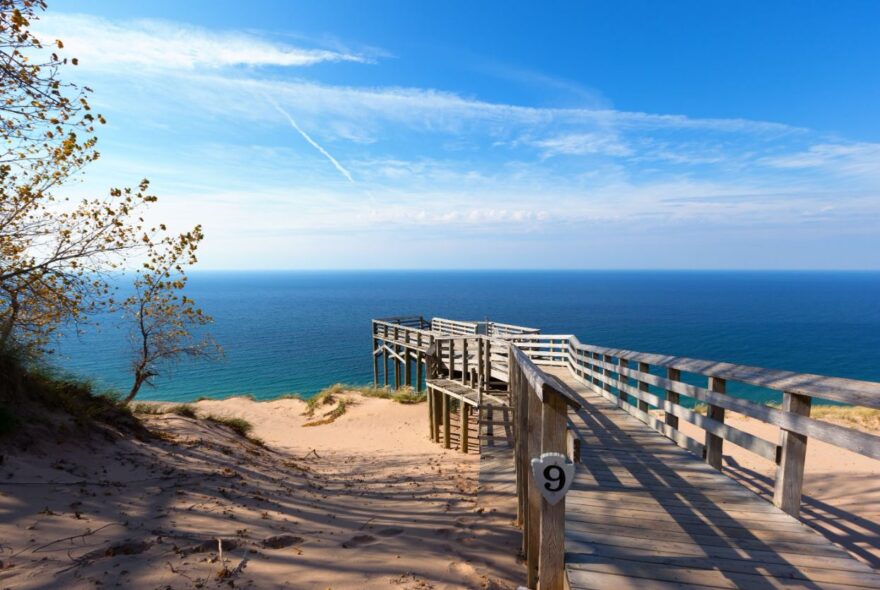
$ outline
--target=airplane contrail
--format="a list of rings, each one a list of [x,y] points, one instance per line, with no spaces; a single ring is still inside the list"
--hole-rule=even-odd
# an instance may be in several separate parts
[[[294,129],[310,144],[328,159],[341,174],[351,183],[356,184],[349,172],[329,153],[320,145],[309,136],[306,132],[302,130],[293,118],[270,97],[266,96],[267,99],[279,113],[286,117],[289,122]]]

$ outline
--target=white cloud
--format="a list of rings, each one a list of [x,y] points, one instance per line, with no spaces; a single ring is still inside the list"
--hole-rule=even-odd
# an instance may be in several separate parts
[[[35,24],[34,31],[45,42],[61,38],[65,47],[65,55],[78,58],[84,67],[102,69],[122,69],[134,66],[162,70],[171,69],[192,71],[199,68],[212,69],[239,66],[269,66],[302,67],[324,62],[371,62],[370,57],[347,52],[303,48],[269,40],[255,35],[238,32],[214,32],[202,28],[169,22],[144,20],[118,23],[92,16],[56,14],[48,13]]]
[[[600,133],[569,133],[531,142],[535,146],[543,150],[544,154],[549,156],[556,155],[577,155],[600,154],[611,156],[628,156],[632,154],[632,150],[619,139],[616,134]]]
[[[880,179],[880,143],[834,143],[836,144],[824,143],[811,146],[805,151],[765,159],[765,163],[778,168],[789,169],[824,169],[848,175],[866,176]]]

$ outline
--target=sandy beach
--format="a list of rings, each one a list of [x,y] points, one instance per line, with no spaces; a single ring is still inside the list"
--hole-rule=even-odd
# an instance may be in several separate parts
[[[516,589],[525,571],[517,556],[521,537],[511,523],[514,498],[485,500],[478,498],[478,453],[464,455],[429,442],[425,406],[343,393],[347,411],[330,424],[306,426],[330,412],[334,405],[321,406],[313,416],[306,415],[306,403],[293,399],[259,402],[243,397],[192,403],[197,419],[172,413],[173,404],[149,404],[155,414],[138,414],[155,437],[147,440],[44,440],[26,452],[5,452],[0,470],[0,588],[289,588]],[[880,480],[875,462],[816,441],[810,442],[803,514],[804,520],[875,568],[880,560]],[[729,443],[725,447],[725,472],[764,496],[772,497],[772,466]],[[776,432],[766,424],[731,414],[727,423],[775,441]],[[207,417],[244,419],[253,426],[248,438]]]
[[[404,405],[388,400],[352,396],[347,412],[331,424],[305,428],[304,403],[293,398],[263,403],[241,398],[193,403],[199,416],[214,415],[247,419],[265,446],[253,443],[217,422],[168,414],[142,417],[159,439],[145,441],[59,443],[47,440],[25,454],[6,454],[0,473],[0,587],[19,589],[120,587],[125,588],[310,588],[323,589],[390,588],[515,588],[524,568],[516,560],[519,538],[504,507],[477,505],[478,455],[445,451],[428,440],[424,404]]]

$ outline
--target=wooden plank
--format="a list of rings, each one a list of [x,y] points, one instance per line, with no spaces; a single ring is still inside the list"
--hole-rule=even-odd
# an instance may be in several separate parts
[[[781,459],[776,472],[774,495],[774,504],[787,513],[797,517],[800,509],[807,445],[807,437],[801,434],[782,429],[780,433],[780,444],[782,448]],[[809,417],[811,408],[811,397],[785,392],[783,400],[783,411]]]
[[[812,580],[785,579],[785,581],[775,580],[757,567],[752,572],[732,571],[720,571],[716,569],[696,568],[669,563],[659,567],[657,564],[622,558],[612,560],[604,556],[581,556],[577,564],[570,566],[570,572],[573,578],[577,579],[577,575],[582,572],[589,572],[610,575],[619,575],[624,574],[633,581],[670,583],[690,588],[696,585],[715,588],[735,590],[745,588],[794,588],[820,590],[837,589],[847,587],[834,581],[828,584],[818,583]]]
[[[739,548],[697,544],[693,542],[658,541],[639,537],[621,536],[613,536],[587,531],[566,531],[567,560],[573,554],[581,553],[590,554],[594,547],[611,547],[627,550],[633,549],[660,555],[677,555],[691,557],[705,557],[713,559],[743,560],[765,564],[787,564],[797,567],[809,567],[818,569],[872,572],[868,567],[844,553],[839,556],[807,555],[770,550],[755,550],[745,551]]]
[[[718,544],[722,546],[734,546],[749,549],[787,549],[808,554],[818,554],[837,555],[837,551],[833,549],[828,541],[813,531],[804,529],[786,531],[715,522],[677,520],[670,518],[658,520],[648,520],[627,515],[612,514],[602,510],[586,510],[582,505],[575,510],[575,505],[571,505],[567,517],[567,523],[571,530],[586,528],[596,532],[604,530],[609,534],[623,534],[661,540],[695,541],[704,544]]]
[[[767,574],[779,579],[806,580],[820,582],[844,584],[865,588],[880,588],[880,575],[873,572],[854,570],[833,570],[803,566],[794,566],[787,563],[771,563],[713,557],[678,555],[660,553],[633,548],[622,548],[598,544],[589,546],[589,553],[569,553],[567,562],[576,568],[576,564],[583,559],[598,555],[617,560],[633,560],[644,563],[653,564],[658,568],[667,565],[703,569],[716,569],[724,572],[745,573],[753,573],[757,567]]]

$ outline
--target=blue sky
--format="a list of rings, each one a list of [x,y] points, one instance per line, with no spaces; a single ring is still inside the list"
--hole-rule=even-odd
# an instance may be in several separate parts
[[[37,31],[64,40],[67,52],[80,58],[76,79],[96,89],[93,102],[110,122],[101,132],[102,158],[71,191],[89,194],[149,177],[161,201],[153,215],[179,229],[202,222],[207,235],[201,258],[201,268],[880,268],[880,4],[873,2],[305,2],[113,2],[53,0]]]

